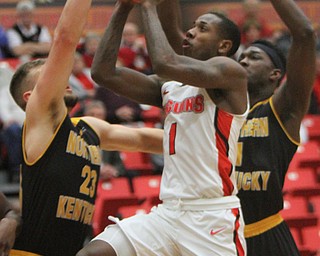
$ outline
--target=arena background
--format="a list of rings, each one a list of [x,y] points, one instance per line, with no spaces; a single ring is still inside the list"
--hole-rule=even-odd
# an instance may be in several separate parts
[[[231,19],[236,20],[242,15],[241,1],[237,0],[232,1],[228,0],[221,1],[213,0],[181,0],[182,10],[184,23],[183,24],[184,31],[185,29],[191,26],[196,17],[208,11],[212,10],[221,11],[228,15]],[[87,25],[85,32],[89,30],[102,33],[110,18],[115,1],[113,0],[93,0],[93,6],[90,12]],[[52,34],[56,25],[61,11],[65,1],[61,0],[38,0],[36,12],[36,21],[47,26],[48,26]],[[18,0],[0,0],[0,24],[5,28],[9,28],[15,21],[15,6]],[[320,26],[320,0],[298,0],[297,2],[302,9],[315,25]],[[266,18],[271,28],[276,29],[281,28],[283,26],[274,10],[273,10],[269,1],[263,1],[261,5],[261,11],[260,15]],[[131,14],[129,20],[141,25],[140,16],[136,7]]]

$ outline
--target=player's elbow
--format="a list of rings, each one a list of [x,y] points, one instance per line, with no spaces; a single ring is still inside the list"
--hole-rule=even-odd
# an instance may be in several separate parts
[[[307,40],[316,40],[316,33],[314,28],[311,23],[309,23],[302,32],[302,37],[303,35],[306,39],[307,37]]]
[[[111,73],[101,68],[92,66],[91,69],[91,77],[95,83],[100,84],[98,85],[103,85],[111,81],[114,77]]]
[[[94,66],[92,66],[91,69],[91,77],[93,80],[94,81],[98,84],[102,84],[104,79],[103,78],[102,72],[101,71],[98,67]]]
[[[166,68],[164,64],[163,66],[161,63],[154,63],[152,67],[153,67],[153,72],[158,75],[158,76],[163,77],[163,74],[164,76],[166,72]]]
[[[152,62],[152,66],[154,73],[163,78],[166,78],[172,71],[173,70],[179,66],[179,65],[178,61],[176,57],[178,55],[174,54],[160,54],[158,57],[153,59]]]
[[[91,70],[91,77],[95,83],[101,86],[111,89],[116,87],[119,86],[118,81],[118,76],[116,76],[116,73],[111,71],[112,70],[106,70],[102,68],[96,67],[98,68],[92,67]]]
[[[295,38],[301,40],[299,41],[303,41],[311,43],[313,42],[315,45],[316,41],[316,32],[313,26],[309,21],[299,32],[293,35],[293,39]]]
[[[164,78],[168,78],[169,74],[170,74],[174,67],[174,66],[170,65],[172,64],[168,62],[169,63],[158,62],[154,62],[152,67],[155,74],[156,74],[160,77]]]

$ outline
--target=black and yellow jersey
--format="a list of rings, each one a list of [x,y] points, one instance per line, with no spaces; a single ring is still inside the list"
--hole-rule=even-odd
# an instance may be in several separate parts
[[[96,194],[96,189],[99,177],[99,168],[101,159],[99,146],[100,140],[94,130],[84,121],[80,118],[70,119],[67,115],[58,128],[46,150],[35,162],[31,163],[27,162],[25,155],[21,168],[21,193],[20,197],[21,201],[23,223],[21,232],[15,243],[13,253],[17,250],[41,255],[68,256],[74,256],[83,246],[84,240],[88,234],[92,219]]]
[[[286,173],[289,165],[298,147],[298,143],[289,136],[284,128],[273,107],[272,102],[272,98],[255,105],[250,111],[246,121],[241,130],[238,145],[238,154],[236,170],[237,186],[239,190],[238,195],[240,199],[244,218],[246,225],[256,222],[276,214],[283,208],[283,199],[282,190],[284,183]]]

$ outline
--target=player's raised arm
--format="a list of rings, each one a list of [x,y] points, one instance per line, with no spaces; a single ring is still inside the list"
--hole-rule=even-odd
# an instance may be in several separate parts
[[[27,122],[36,118],[41,119],[45,117],[50,118],[54,117],[53,123],[60,121],[65,113],[64,95],[65,95],[69,77],[71,72],[74,60],[74,54],[87,20],[87,16],[91,5],[91,0],[68,0],[65,5],[62,12],[56,28],[54,32],[53,43],[48,57],[45,64],[41,69],[34,81],[35,85],[34,92],[30,97],[27,109]]]
[[[280,1],[276,0],[270,0],[270,1],[280,17],[289,29],[292,37],[292,43],[289,49],[287,58],[286,75],[286,82],[276,90],[273,101],[276,110],[281,120],[291,136],[292,136],[298,140],[301,121],[308,109],[312,90],[313,82],[315,77],[316,55],[316,40],[315,33],[310,20],[308,18],[293,0],[284,0]]]
[[[180,2],[179,0],[163,0],[157,7],[158,15],[163,29],[169,42],[172,47],[178,54],[182,54],[182,43],[184,38],[184,34],[182,28],[182,15],[181,11]]]
[[[110,21],[101,40],[93,61],[92,68],[92,76],[96,83],[109,89],[120,95],[125,96],[137,102],[157,106],[161,106],[161,94],[159,80],[154,76],[148,76],[140,72],[124,67],[116,67],[117,58],[121,41],[123,29],[133,5],[128,1],[119,0],[116,4]]]
[[[26,111],[25,130],[24,132],[25,136],[24,140],[26,155],[29,161],[33,161],[39,157],[48,144],[59,125],[67,113],[67,109],[65,99],[71,92],[67,90],[69,77],[73,66],[75,51],[83,31],[91,4],[91,0],[67,0],[62,12],[56,28],[54,32],[52,47],[47,59],[40,59],[26,63],[20,67],[15,73],[11,81],[10,88],[11,93],[16,102],[22,109]]]

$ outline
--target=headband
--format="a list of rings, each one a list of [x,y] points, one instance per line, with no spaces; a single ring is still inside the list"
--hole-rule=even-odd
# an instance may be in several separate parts
[[[286,70],[285,64],[282,61],[278,53],[272,48],[266,45],[259,43],[254,43],[250,46],[253,46],[259,48],[265,52],[269,57],[276,68],[281,70],[283,76],[285,74]]]

